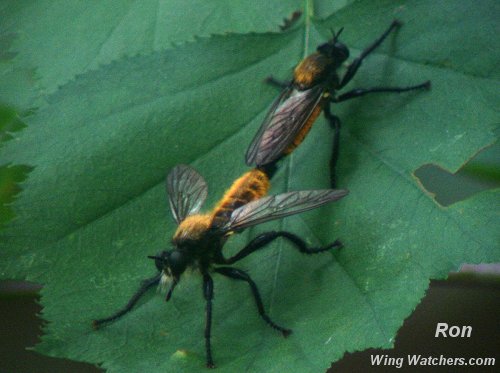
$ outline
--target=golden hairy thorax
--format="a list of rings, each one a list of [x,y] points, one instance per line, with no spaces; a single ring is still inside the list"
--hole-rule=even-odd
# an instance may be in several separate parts
[[[226,192],[211,213],[191,215],[181,222],[173,237],[173,242],[179,242],[185,240],[195,241],[203,239],[203,235],[212,227],[220,226],[226,223],[235,209],[252,201],[260,198],[266,194],[270,186],[268,177],[265,173],[257,169],[254,169],[239,177]]]
[[[324,80],[333,65],[333,60],[319,53],[314,53],[302,60],[297,66],[294,71],[294,82],[301,90],[307,89]]]
[[[270,187],[269,178],[265,173],[257,169],[250,170],[237,179],[225,193],[223,197],[217,204],[212,213],[212,226],[220,226],[227,222],[231,214],[235,209],[260,198],[266,194]]]
[[[173,241],[176,242],[181,241],[185,239],[193,240],[197,240],[201,239],[203,235],[208,229],[212,220],[211,214],[198,214],[189,216],[184,220],[180,224],[177,229],[173,237]]]

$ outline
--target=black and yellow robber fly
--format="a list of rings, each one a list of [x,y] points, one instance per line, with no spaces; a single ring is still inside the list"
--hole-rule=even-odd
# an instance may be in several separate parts
[[[324,190],[296,191],[277,195],[265,196],[270,186],[268,173],[261,169],[253,169],[236,180],[211,212],[204,214],[199,213],[207,194],[207,185],[203,177],[190,167],[185,165],[178,165],[167,175],[166,186],[171,210],[178,227],[172,239],[172,249],[148,258],[154,259],[158,272],[154,277],[144,280],[140,288],[131,298],[125,307],[109,317],[92,321],[95,329],[105,324],[116,320],[131,310],[138,300],[147,290],[156,285],[169,286],[165,301],[170,299],[173,291],[181,276],[188,268],[199,271],[203,278],[203,292],[206,303],[206,323],[205,330],[206,352],[206,363],[209,368],[214,367],[210,342],[211,334],[213,287],[212,274],[219,274],[232,279],[246,282],[249,286],[256,303],[259,314],[266,323],[286,336],[290,334],[291,330],[278,325],[266,314],[257,285],[246,272],[231,265],[260,249],[279,237],[286,239],[301,252],[307,254],[321,253],[342,246],[338,240],[324,247],[310,248],[298,235],[285,231],[272,231],[261,234],[252,240],[234,256],[227,258],[222,254],[222,248],[230,236],[252,226],[309,210],[339,199],[347,195],[349,191],[328,189]]]
[[[339,118],[330,112],[330,103],[338,103],[372,93],[389,92],[399,93],[403,92],[430,88],[430,80],[414,86],[402,87],[387,87],[357,88],[337,96],[336,92],[346,86],[355,75],[363,60],[380,45],[390,33],[401,25],[400,21],[395,20],[386,31],[349,64],[344,75],[340,78],[337,71],[349,56],[349,48],[338,39],[343,29],[336,33],[331,40],[317,47],[317,51],[304,59],[295,67],[293,79],[290,83],[282,83],[271,77],[267,81],[283,88],[281,93],[271,106],[259,130],[247,150],[246,157],[246,164],[252,166],[263,167],[276,161],[293,151],[303,140],[322,111],[334,129],[334,141],[330,166],[331,186],[335,187],[335,165],[338,157],[340,122]]]

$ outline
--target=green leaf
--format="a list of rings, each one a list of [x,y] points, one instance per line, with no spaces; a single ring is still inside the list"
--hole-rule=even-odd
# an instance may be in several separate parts
[[[31,170],[30,166],[18,165],[1,165],[0,168],[0,229],[4,227],[5,224],[14,218],[14,214],[11,205],[15,197],[21,190],[18,184],[25,180],[28,174]]]
[[[214,357],[220,372],[323,371],[346,351],[392,346],[394,334],[425,293],[430,278],[441,278],[464,262],[484,262],[500,260],[498,229],[498,191],[486,191],[443,209],[421,187],[412,173],[424,164],[433,163],[454,172],[481,149],[494,142],[498,102],[495,49],[483,49],[495,40],[494,2],[389,1],[359,1],[347,5],[322,22],[308,17],[286,33],[232,34],[200,38],[176,48],[117,58],[112,63],[86,70],[65,61],[60,80],[67,83],[49,94],[38,92],[40,108],[26,120],[29,127],[2,149],[2,160],[35,166],[15,207],[17,218],[3,233],[0,249],[1,276],[42,282],[43,317],[50,322],[37,350],[46,354],[103,364],[110,372],[191,372],[204,366],[204,306],[199,275],[183,279],[168,305],[160,294],[150,293],[124,318],[98,332],[90,329],[90,319],[104,317],[123,306],[143,278],[153,275],[156,269],[146,257],[168,247],[175,225],[169,213],[163,184],[166,171],[178,163],[190,163],[205,177],[211,190],[206,206],[209,210],[235,178],[245,171],[244,152],[277,91],[262,82],[270,73],[285,80],[303,55],[331,36],[330,29],[345,26],[342,36],[354,56],[397,17],[406,24],[366,61],[350,86],[409,85],[432,79],[432,91],[400,95],[375,95],[333,107],[343,123],[338,185],[349,188],[351,195],[331,206],[257,227],[228,240],[227,255],[243,247],[256,233],[272,229],[286,229],[302,236],[312,245],[326,244],[339,237],[346,246],[338,253],[304,257],[285,242],[277,242],[237,265],[248,271],[260,287],[266,310],[275,321],[295,330],[291,337],[285,340],[260,319],[246,286],[215,277],[213,336]],[[327,188],[332,131],[321,118],[298,150],[282,163],[271,191]],[[52,84],[59,79],[43,74],[38,70]],[[82,74],[66,82],[74,73]],[[71,22],[63,16],[62,25]]]
[[[29,166],[22,165],[0,164],[0,229],[9,221],[15,217],[11,205],[15,197],[20,191],[19,183],[26,179],[27,175],[31,169]],[[0,104],[0,149],[6,141],[12,140],[15,132],[22,130],[25,126],[14,109]]]
[[[102,1],[56,0],[24,1],[6,0],[0,6],[0,15],[4,21],[0,25],[0,46],[5,46],[5,56],[0,55],[0,62],[13,60],[13,64],[0,64],[0,73],[9,90],[0,89],[0,101],[21,105],[40,104],[39,96],[51,93],[74,76],[92,70],[121,57],[158,51],[171,47],[175,43],[191,40],[196,36],[205,36],[230,32],[254,32],[277,31],[285,18],[301,7],[301,1],[273,2],[262,0],[249,3],[226,0],[207,1],[203,0],[144,0],[139,2],[131,0]]]

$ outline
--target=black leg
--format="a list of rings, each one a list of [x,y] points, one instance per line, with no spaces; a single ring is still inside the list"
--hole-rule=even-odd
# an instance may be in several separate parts
[[[376,40],[372,44],[362,51],[360,55],[350,64],[344,76],[343,76],[338,89],[340,89],[349,83],[354,76],[361,65],[362,61],[381,44],[384,40],[393,30],[401,25],[401,22],[396,20],[391,23],[389,28]]]
[[[174,289],[177,284],[176,280],[173,280],[173,281],[170,287],[168,292],[167,293],[165,299],[167,303],[170,300]]]
[[[341,122],[339,118],[331,113],[330,106],[331,105],[327,104],[324,109],[325,116],[329,122],[334,131],[333,139],[332,152],[330,163],[330,183],[332,188],[336,188],[336,165],[339,157],[340,135]]]
[[[279,331],[286,337],[291,334],[292,330],[282,327],[273,322],[270,318],[265,312],[262,300],[257,286],[247,273],[241,270],[235,268],[227,267],[220,267],[213,269],[217,272],[223,275],[233,279],[245,281],[249,284],[257,306],[259,314],[262,318],[267,323],[273,328]]]
[[[300,252],[307,254],[314,254],[326,251],[335,248],[339,248],[343,245],[338,240],[323,247],[315,248],[308,248],[306,243],[298,236],[292,233],[284,231],[269,231],[271,232],[262,233],[247,244],[242,250],[232,257],[227,259],[221,260],[216,264],[232,264],[242,259],[257,250],[262,248],[279,237],[282,237],[288,240],[294,244]]]
[[[288,82],[286,82],[275,79],[273,76],[270,76],[266,78],[265,82],[274,86],[282,89],[286,88],[291,84]]]
[[[206,323],[204,337],[205,335],[206,357],[206,364],[208,368],[215,368],[215,365],[213,361],[211,349],[211,344],[210,340],[211,336],[211,328],[212,310],[213,288],[213,281],[209,274],[204,274],[203,279],[203,289],[204,297],[206,301]]]
[[[125,307],[121,309],[117,312],[109,317],[92,321],[93,328],[98,329],[103,324],[111,322],[121,317],[125,314],[130,311],[137,302],[145,293],[149,289],[159,283],[161,277],[161,273],[159,273],[151,278],[142,281],[140,287],[137,291],[131,298]]]
[[[367,94],[374,93],[390,92],[391,93],[398,93],[422,89],[430,89],[431,84],[430,81],[427,81],[418,85],[406,87],[375,87],[366,89],[362,88],[357,88],[342,94],[337,97],[332,98],[332,102],[339,103],[351,99],[363,96]]]

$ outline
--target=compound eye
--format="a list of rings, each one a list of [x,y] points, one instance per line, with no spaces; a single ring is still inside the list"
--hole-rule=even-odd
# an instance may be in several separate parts
[[[325,44],[322,44],[317,47],[317,51],[322,54],[327,56],[332,48],[331,44],[327,43],[323,43]]]
[[[170,268],[172,272],[175,277],[179,277],[184,271],[186,269],[187,263],[185,256],[185,254],[177,250],[175,250],[170,253],[168,260]]]
[[[341,61],[339,62],[344,62],[349,56],[349,51],[345,44],[338,42],[336,42],[334,46],[334,54],[336,58],[337,59]]]

